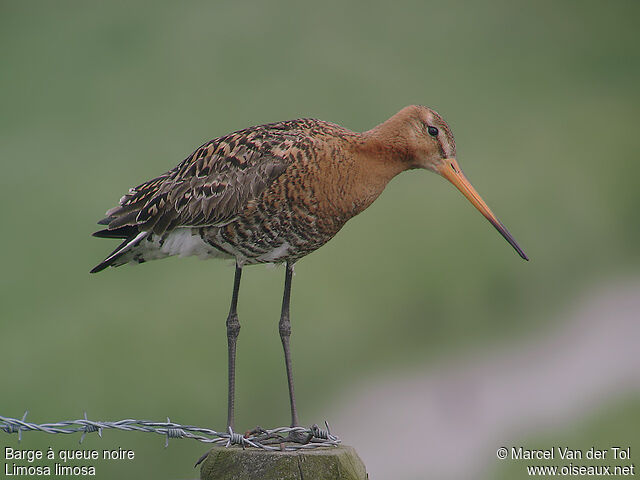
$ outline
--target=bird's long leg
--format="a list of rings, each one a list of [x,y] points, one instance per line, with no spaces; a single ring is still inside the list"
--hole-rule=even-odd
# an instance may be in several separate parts
[[[236,343],[240,328],[237,312],[237,304],[239,288],[242,271],[242,267],[236,263],[232,299],[229,314],[226,322],[228,343],[228,413],[227,426],[234,429],[235,371]]]
[[[279,331],[283,346],[284,351],[290,401],[291,413],[291,427],[299,425],[295,400],[290,349],[290,343],[289,341],[291,332],[290,315],[290,298],[291,284],[293,272],[293,264],[287,263],[286,267],[285,282],[282,306],[281,316],[279,324]]]

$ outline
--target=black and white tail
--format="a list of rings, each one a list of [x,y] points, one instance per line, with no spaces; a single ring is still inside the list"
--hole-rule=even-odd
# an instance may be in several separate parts
[[[116,267],[128,263],[137,264],[152,260],[160,259],[176,255],[182,257],[195,255],[202,259],[211,258],[228,258],[232,256],[207,243],[202,237],[198,228],[180,227],[160,235],[147,231],[140,231],[137,226],[123,226],[113,229],[106,229],[93,233],[94,237],[124,239],[120,245],[102,262],[92,269],[90,273],[97,273],[110,266]]]
[[[101,271],[110,266],[119,266],[129,262],[130,260],[128,253],[132,253],[142,240],[148,236],[150,232],[140,232],[136,226],[125,226],[112,230],[106,229],[95,232],[93,236],[101,238],[121,238],[125,240],[104,260],[90,271],[90,273],[96,273]]]

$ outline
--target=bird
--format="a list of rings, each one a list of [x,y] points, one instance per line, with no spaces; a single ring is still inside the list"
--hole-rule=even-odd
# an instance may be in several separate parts
[[[407,170],[424,169],[440,175],[453,184],[498,231],[524,260],[529,260],[514,238],[488,207],[464,174],[457,160],[454,136],[447,123],[433,108],[411,104],[368,131],[356,132],[333,123],[311,118],[303,118],[249,127],[206,142],[196,149],[174,168],[129,190],[98,224],[106,227],[94,233],[95,237],[122,239],[120,245],[90,272],[127,264],[137,264],[176,255],[235,260],[235,271],[230,309],[226,320],[228,355],[227,427],[233,430],[235,422],[235,367],[237,340],[240,328],[237,307],[241,275],[245,266],[257,264],[285,264],[285,277],[279,331],[284,353],[292,428],[299,425],[294,389],[290,344],[291,327],[290,314],[291,286],[295,263],[332,239],[348,221],[371,205],[395,176]]]

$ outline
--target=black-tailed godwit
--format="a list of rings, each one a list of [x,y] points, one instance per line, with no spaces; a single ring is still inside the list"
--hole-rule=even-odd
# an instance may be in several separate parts
[[[284,351],[289,391],[292,426],[298,426],[289,344],[290,332],[289,304],[292,275],[295,262],[327,243],[348,220],[364,210],[378,197],[391,179],[405,170],[421,168],[440,174],[456,186],[526,261],[527,256],[473,188],[458,165],[453,134],[445,121],[434,110],[421,106],[409,106],[369,131],[358,133],[329,122],[312,119],[300,119],[252,127],[206,142],[173,169],[130,190],[100,223],[107,227],[93,234],[98,237],[125,239],[108,257],[90,272],[95,273],[111,266],[143,262],[175,255],[235,259],[236,265],[231,307],[227,320],[228,354],[228,426],[234,427],[234,404],[236,343],[240,327],[236,310],[241,273],[245,265],[264,263],[286,263],[284,292],[279,329]]]

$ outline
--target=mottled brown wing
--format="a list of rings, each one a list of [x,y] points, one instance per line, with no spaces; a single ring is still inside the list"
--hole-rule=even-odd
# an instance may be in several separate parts
[[[212,140],[200,147],[176,167],[163,175],[133,188],[120,200],[120,205],[108,211],[106,219],[100,223],[108,224],[108,230],[134,226],[143,231],[152,231],[158,235],[180,226],[219,226],[233,221],[251,199],[257,198],[274,180],[282,174],[291,162],[289,152],[299,139],[299,134],[276,125],[255,127]]]

